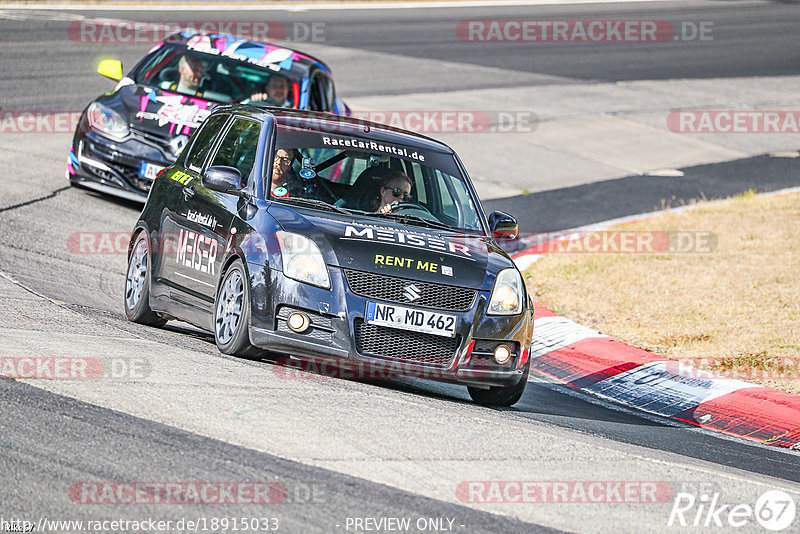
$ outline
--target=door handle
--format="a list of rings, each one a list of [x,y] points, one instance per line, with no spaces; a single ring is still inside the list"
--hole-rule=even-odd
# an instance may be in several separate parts
[[[195,193],[193,184],[192,186],[186,186],[183,188],[183,192],[185,200],[187,200],[192,197],[193,197]]]

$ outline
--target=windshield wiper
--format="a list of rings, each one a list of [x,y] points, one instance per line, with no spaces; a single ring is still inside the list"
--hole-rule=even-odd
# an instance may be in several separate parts
[[[311,198],[297,197],[286,197],[278,199],[282,201],[288,201],[302,203],[331,211],[351,216],[353,215],[353,213],[345,209],[321,200]]]
[[[415,223],[431,228],[442,229],[450,231],[455,230],[450,226],[441,222],[414,215],[398,213],[369,213],[370,216],[394,219],[402,222]]]

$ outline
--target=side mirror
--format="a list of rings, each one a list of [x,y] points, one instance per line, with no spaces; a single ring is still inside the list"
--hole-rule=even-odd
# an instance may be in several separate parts
[[[202,178],[202,185],[208,189],[211,190],[228,194],[241,195],[242,191],[242,178],[239,170],[233,167],[223,166],[213,166],[208,168]]]
[[[122,79],[123,75],[122,62],[115,59],[105,59],[100,62],[97,69],[98,73],[110,79],[118,81]]]
[[[494,237],[500,239],[515,239],[518,234],[518,225],[515,218],[505,213],[498,211],[493,211],[489,217],[489,222],[490,228]]]

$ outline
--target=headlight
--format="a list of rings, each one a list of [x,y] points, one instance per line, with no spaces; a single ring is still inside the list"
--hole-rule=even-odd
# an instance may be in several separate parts
[[[276,234],[280,244],[284,276],[324,288],[329,289],[331,284],[327,268],[323,257],[317,245],[312,241],[302,235],[278,230]]]
[[[488,309],[487,313],[491,315],[513,315],[521,313],[524,294],[522,277],[516,269],[512,268],[507,268],[500,271],[497,276]]]
[[[115,138],[121,139],[125,137],[129,134],[129,126],[119,113],[100,103],[94,102],[89,107],[87,111],[87,118],[91,127],[102,133]]]

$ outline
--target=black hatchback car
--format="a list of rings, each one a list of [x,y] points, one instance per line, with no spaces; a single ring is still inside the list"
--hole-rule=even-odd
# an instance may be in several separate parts
[[[191,135],[217,105],[255,101],[277,106],[349,115],[349,109],[336,95],[330,68],[317,58],[277,45],[242,39],[230,35],[210,34],[187,30],[171,36],[154,46],[125,77],[119,60],[107,59],[100,62],[97,72],[118,82],[114,89],[91,102],[81,115],[68,156],[66,175],[71,184],[135,201],[144,202],[156,174],[174,162]]]
[[[511,405],[518,401],[526,387],[533,330],[533,307],[519,271],[495,240],[516,237],[517,225],[512,217],[496,211],[486,217],[464,168],[453,150],[440,142],[403,130],[334,115],[238,105],[217,108],[195,134],[177,161],[157,177],[130,242],[125,299],[125,312],[131,321],[158,326],[177,318],[212,332],[221,352],[251,357],[265,350],[312,361],[388,366],[401,374],[467,385],[474,401],[487,405]]]

